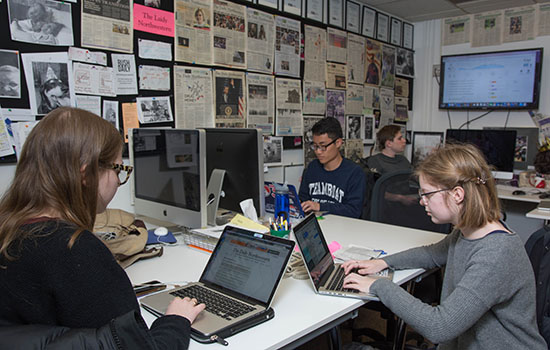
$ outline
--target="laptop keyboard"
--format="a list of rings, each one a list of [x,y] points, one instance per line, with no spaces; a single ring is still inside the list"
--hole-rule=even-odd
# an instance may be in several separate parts
[[[206,311],[218,316],[227,320],[241,316],[255,309],[250,306],[203,287],[199,285],[192,285],[192,286],[169,293],[172,295],[183,298],[185,297],[194,298],[200,303],[204,303],[206,306]]]
[[[344,279],[346,275],[343,268],[339,268],[337,273],[333,277],[327,288],[327,289],[331,290],[357,293],[360,292],[354,289],[342,288]],[[371,275],[373,276],[382,277],[388,277],[389,269],[385,269],[377,273]],[[357,273],[356,268],[349,273]]]

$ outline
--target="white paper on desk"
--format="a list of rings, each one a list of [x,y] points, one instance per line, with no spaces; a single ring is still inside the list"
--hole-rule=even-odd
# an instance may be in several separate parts
[[[355,260],[365,260],[376,259],[381,255],[381,251],[376,251],[373,249],[355,245],[349,245],[347,248],[338,250],[339,251],[334,252],[334,257],[342,261]]]
[[[249,198],[244,200],[240,202],[240,206],[244,216],[253,221],[257,223],[259,222],[255,208],[253,202],[253,200]]]
[[[170,43],[166,43],[162,42],[140,39],[138,41],[138,54],[140,58],[161,60],[172,61],[172,46]]]
[[[226,223],[225,225],[217,226],[210,227],[202,229],[195,229],[191,230],[192,233],[196,233],[201,234],[219,239],[224,230],[227,225]]]

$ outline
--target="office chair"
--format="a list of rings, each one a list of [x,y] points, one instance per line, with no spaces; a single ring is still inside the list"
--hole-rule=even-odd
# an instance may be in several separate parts
[[[370,220],[378,222],[442,233],[450,233],[451,224],[434,224],[426,213],[424,207],[420,205],[418,195],[419,185],[411,170],[401,170],[384,174],[374,183],[370,205]],[[381,303],[369,303],[366,307],[372,310],[380,312],[381,317],[387,321],[385,337],[380,333],[368,328],[356,329],[352,331],[352,336],[356,341],[364,335],[374,340],[370,345],[380,348],[402,348],[402,343],[406,341],[405,336],[405,329],[406,325]],[[425,273],[425,277],[418,283],[414,282],[407,285],[407,290],[425,303],[438,303],[441,292],[442,276],[440,269]],[[418,334],[411,333],[407,336],[414,338],[418,344],[425,344],[424,338]],[[414,349],[414,347],[407,345],[405,349]]]

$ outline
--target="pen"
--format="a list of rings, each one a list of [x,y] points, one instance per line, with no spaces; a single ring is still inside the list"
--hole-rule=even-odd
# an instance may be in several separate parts
[[[199,250],[206,251],[204,252],[212,253],[212,251],[208,249],[204,248],[191,244],[190,244],[187,246],[198,249]]]

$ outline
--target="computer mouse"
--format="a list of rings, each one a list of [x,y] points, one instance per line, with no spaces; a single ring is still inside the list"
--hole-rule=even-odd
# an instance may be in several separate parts
[[[520,190],[516,190],[511,193],[514,195],[524,195],[527,193],[524,191]]]
[[[166,236],[168,233],[168,229],[165,227],[158,227],[154,230],[154,234],[157,236]]]

